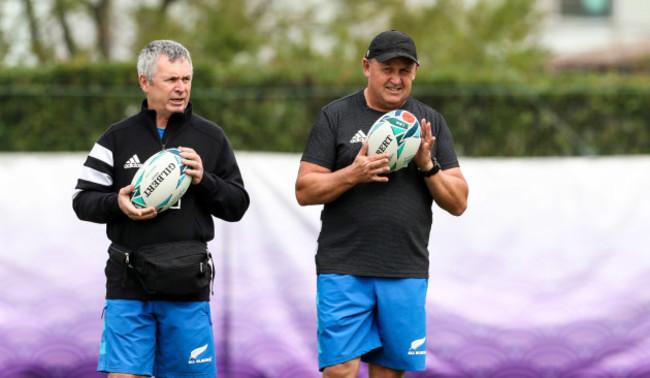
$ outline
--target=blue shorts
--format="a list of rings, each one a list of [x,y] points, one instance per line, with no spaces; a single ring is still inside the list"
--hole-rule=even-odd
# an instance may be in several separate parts
[[[421,371],[425,369],[426,349],[426,321],[425,304],[428,279],[403,279],[364,277],[330,274],[320,274],[317,280],[318,341],[319,369],[351,360],[361,356],[362,361],[398,370]]]
[[[193,302],[115,300],[107,300],[104,312],[104,328],[101,341],[98,371],[124,373],[171,378],[189,377],[212,378],[217,376],[213,334],[210,307],[207,301]]]

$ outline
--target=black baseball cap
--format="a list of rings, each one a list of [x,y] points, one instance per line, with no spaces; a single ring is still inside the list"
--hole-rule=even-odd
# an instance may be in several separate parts
[[[382,63],[397,57],[404,57],[409,59],[416,63],[419,67],[415,43],[411,37],[405,33],[394,30],[390,30],[381,33],[374,37],[369,46],[366,55],[367,59],[373,58]]]

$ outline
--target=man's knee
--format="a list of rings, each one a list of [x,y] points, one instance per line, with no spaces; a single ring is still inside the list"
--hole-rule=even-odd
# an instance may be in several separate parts
[[[323,369],[323,378],[355,378],[358,372],[360,364],[360,357],[355,359],[338,364],[329,366]]]

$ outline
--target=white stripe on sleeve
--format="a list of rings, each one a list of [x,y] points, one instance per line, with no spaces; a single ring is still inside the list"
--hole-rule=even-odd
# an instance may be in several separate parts
[[[101,172],[95,169],[83,165],[80,175],[80,179],[90,182],[105,186],[111,186],[113,183],[113,178],[109,175]]]
[[[95,144],[89,154],[90,156],[103,162],[113,167],[114,165],[114,161],[112,151],[96,143]]]

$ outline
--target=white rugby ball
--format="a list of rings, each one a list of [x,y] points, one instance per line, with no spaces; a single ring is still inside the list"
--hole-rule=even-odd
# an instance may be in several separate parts
[[[177,148],[172,148],[158,152],[146,160],[138,170],[133,178],[132,183],[135,187],[131,195],[131,201],[133,205],[139,208],[144,208],[152,206],[159,212],[163,212],[176,204],[179,199],[184,195],[191,182],[191,177],[185,173],[186,166],[182,162],[180,155],[181,151]]]
[[[368,156],[385,153],[390,154],[388,165],[390,168],[390,172],[394,172],[407,166],[419,149],[421,137],[421,129],[420,124],[416,117],[408,111],[399,109],[388,112],[380,117],[372,126],[367,134]]]

